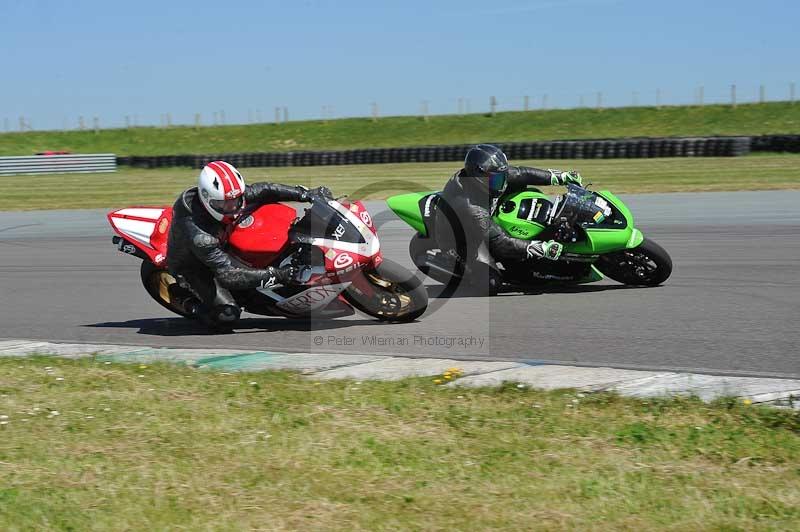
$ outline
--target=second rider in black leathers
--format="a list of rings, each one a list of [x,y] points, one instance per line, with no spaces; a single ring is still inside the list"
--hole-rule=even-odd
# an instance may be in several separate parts
[[[456,259],[465,269],[473,285],[487,285],[490,293],[495,292],[500,284],[500,277],[495,267],[495,261],[521,262],[527,260],[549,259],[558,260],[563,248],[562,244],[553,240],[547,241],[517,239],[507,234],[493,219],[498,200],[504,194],[523,189],[527,186],[564,185],[571,183],[581,184],[582,179],[578,173],[525,167],[509,166],[507,157],[497,146],[481,144],[470,149],[465,158],[464,167],[452,176],[440,194],[443,201],[435,214],[436,238],[441,248],[457,255]],[[442,230],[448,226],[450,231]]]

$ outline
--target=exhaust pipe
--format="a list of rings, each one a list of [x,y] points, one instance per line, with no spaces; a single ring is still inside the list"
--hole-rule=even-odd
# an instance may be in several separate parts
[[[112,236],[112,242],[120,252],[127,254],[132,255],[143,260],[150,260],[148,256],[146,255],[139,249],[133,244],[127,240],[119,236]]]

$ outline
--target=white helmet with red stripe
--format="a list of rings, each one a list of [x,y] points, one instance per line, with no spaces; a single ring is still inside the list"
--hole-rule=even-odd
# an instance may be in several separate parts
[[[215,161],[207,164],[200,173],[198,184],[198,190],[201,202],[212,217],[223,223],[233,223],[245,206],[245,200],[244,196],[245,182],[239,171],[232,165],[223,161]]]

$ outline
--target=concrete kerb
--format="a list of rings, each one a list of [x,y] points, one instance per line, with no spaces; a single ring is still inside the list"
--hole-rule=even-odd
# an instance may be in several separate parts
[[[707,402],[720,397],[738,397],[752,402],[800,409],[800,380],[788,379],[721,376],[681,372],[665,372],[599,367],[583,367],[539,364],[533,365],[520,362],[485,361],[350,354],[290,353],[212,349],[182,349],[135,346],[86,344],[66,344],[26,340],[0,339],[0,357],[22,357],[40,354],[72,358],[97,357],[104,360],[134,363],[162,361],[184,364],[199,368],[222,371],[293,370],[315,379],[396,380],[408,377],[427,377],[440,375],[454,366],[461,370],[461,377],[446,386],[485,387],[499,386],[507,382],[544,390],[575,389],[586,392],[613,391],[625,396],[638,397],[663,397],[679,395],[694,395]]]

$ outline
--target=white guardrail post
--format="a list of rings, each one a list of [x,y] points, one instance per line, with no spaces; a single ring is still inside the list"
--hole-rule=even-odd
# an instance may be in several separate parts
[[[117,171],[116,154],[71,154],[69,155],[47,155],[0,157],[0,175],[20,175],[33,174],[113,172]]]

